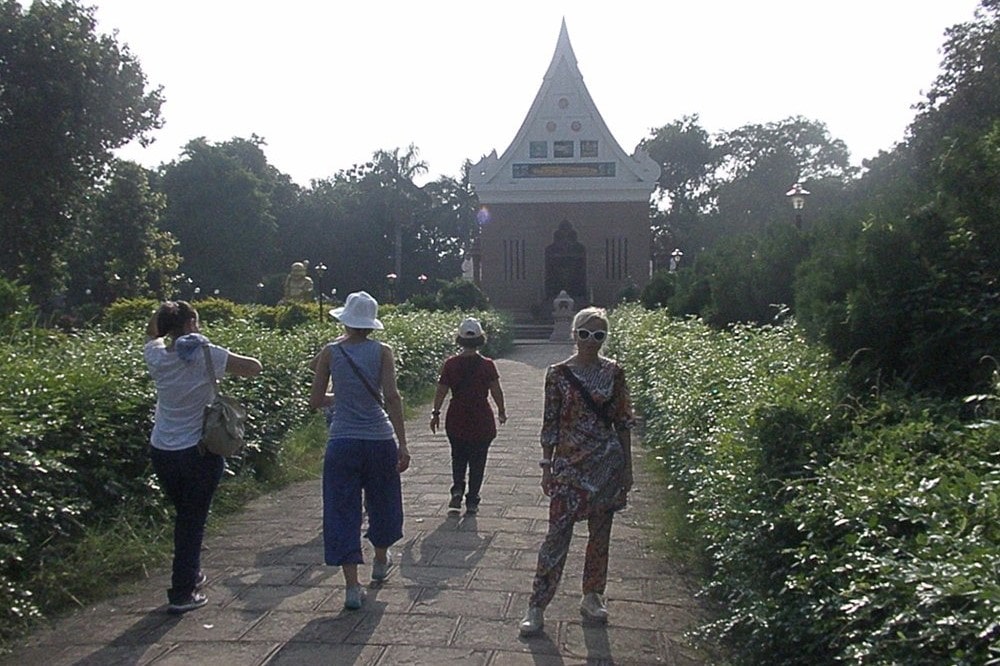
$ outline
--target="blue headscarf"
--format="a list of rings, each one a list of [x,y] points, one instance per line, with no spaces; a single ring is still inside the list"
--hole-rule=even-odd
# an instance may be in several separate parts
[[[174,345],[179,358],[186,362],[190,362],[191,360],[202,346],[209,344],[208,338],[199,333],[189,333],[177,338]]]

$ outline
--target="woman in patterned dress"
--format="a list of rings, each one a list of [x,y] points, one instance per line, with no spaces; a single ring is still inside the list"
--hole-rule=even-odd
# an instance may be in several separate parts
[[[543,611],[555,594],[565,564],[575,522],[587,519],[589,532],[583,576],[580,611],[586,621],[605,622],[608,616],[604,595],[607,578],[608,553],[614,512],[625,507],[628,493],[633,484],[630,431],[634,418],[623,369],[614,361],[600,356],[599,352],[608,334],[608,321],[604,309],[587,308],[576,314],[573,323],[577,352],[563,363],[549,367],[545,381],[545,401],[541,443],[542,490],[550,498],[549,529],[540,549],[529,606],[520,626],[520,633],[525,636],[536,634],[544,628]]]

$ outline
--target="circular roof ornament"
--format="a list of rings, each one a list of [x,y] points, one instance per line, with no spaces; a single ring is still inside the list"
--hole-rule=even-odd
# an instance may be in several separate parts
[[[546,128],[548,132],[554,132],[556,129],[556,124],[554,121],[550,121],[546,124]]]

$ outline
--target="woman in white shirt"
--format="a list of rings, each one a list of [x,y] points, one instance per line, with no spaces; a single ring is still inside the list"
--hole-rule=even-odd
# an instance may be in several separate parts
[[[254,376],[262,371],[261,363],[255,358],[239,355],[212,344],[200,332],[197,311],[186,301],[168,301],[161,304],[148,323],[144,357],[157,391],[154,425],[150,439],[152,464],[160,485],[176,509],[174,529],[174,551],[171,586],[168,590],[168,613],[183,613],[206,605],[207,597],[198,590],[207,580],[200,567],[200,554],[207,517],[213,496],[224,470],[224,459],[199,448],[204,407],[212,401],[213,389],[202,346],[207,346],[212,366],[210,370],[215,378],[227,372],[239,376]]]

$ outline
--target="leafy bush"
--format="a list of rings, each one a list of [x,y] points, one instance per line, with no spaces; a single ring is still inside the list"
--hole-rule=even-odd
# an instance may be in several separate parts
[[[640,294],[640,302],[648,309],[655,309],[665,307],[670,300],[674,295],[676,288],[676,273],[661,269],[655,272],[652,276],[649,283],[643,288]]]
[[[33,323],[37,314],[36,308],[30,302],[29,288],[12,281],[0,277],[0,333],[10,333],[28,326]]]
[[[150,298],[136,298],[132,299],[119,299],[109,305],[105,310],[103,316],[103,324],[111,330],[118,330],[133,325],[137,322],[147,322],[159,306],[160,302]]]
[[[192,301],[192,305],[197,311],[201,322],[214,324],[230,322],[239,319],[248,319],[252,310],[252,306],[242,305],[229,300],[213,297]]]
[[[297,302],[270,306],[260,306],[252,308],[253,318],[256,322],[267,327],[288,330],[307,322],[313,318],[319,319],[317,312],[317,307],[309,303],[302,303]],[[328,308],[323,308],[323,321],[327,320],[328,316],[327,312]]]
[[[1000,394],[975,397],[985,412],[969,423],[956,418],[964,406],[885,395],[861,403],[842,391],[844,371],[830,368],[826,354],[806,344],[793,321],[779,327],[715,331],[696,320],[674,320],[664,311],[649,312],[630,306],[614,311],[610,351],[624,363],[635,401],[646,421],[644,442],[664,465],[672,483],[685,493],[690,521],[704,545],[710,571],[705,589],[718,604],[718,618],[702,627],[701,634],[730,644],[735,663],[837,663],[980,664],[1000,661],[1000,528],[1000,424],[995,413]]]
[[[457,279],[443,284],[438,293],[438,299],[441,309],[446,310],[460,309],[465,310],[484,310],[489,308],[489,302],[486,296],[474,282],[462,279]]]
[[[693,267],[680,270],[674,283],[672,295],[663,302],[675,313],[699,315],[708,323],[719,328],[738,323],[774,323],[783,306],[792,306],[795,296],[792,288],[796,269],[808,254],[806,241],[795,227],[782,224],[771,224],[759,235],[748,234],[726,238],[716,246],[698,256]]]
[[[794,489],[800,493],[787,512],[806,538],[792,553],[786,588],[804,601],[798,610],[808,613],[816,632],[831,635],[831,648],[849,663],[965,664],[995,663],[1000,657],[1000,493],[1000,434],[996,423],[965,424],[904,406],[881,415],[847,437],[837,458],[814,480],[800,481]]]
[[[440,311],[457,310],[485,310],[490,307],[488,299],[478,286],[471,281],[459,278],[451,281],[438,280],[438,291],[429,293],[419,293],[411,295],[406,302],[398,306],[405,311],[418,310]]]
[[[405,306],[413,309],[428,310],[432,311],[441,309],[439,304],[437,291],[433,293],[420,293],[411,295],[405,303]]]

